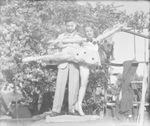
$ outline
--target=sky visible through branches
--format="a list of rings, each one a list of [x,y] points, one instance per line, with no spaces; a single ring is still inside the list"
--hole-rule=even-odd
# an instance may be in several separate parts
[[[115,44],[114,50],[115,60],[112,62],[119,63],[123,63],[123,61],[127,60],[131,60],[135,58],[136,55],[136,61],[144,61],[146,56],[146,61],[148,61],[148,41],[150,40],[142,38],[138,36],[135,37],[136,44],[135,47],[136,54],[134,54],[134,35],[129,34],[124,32],[120,32],[120,33],[115,34],[114,38]],[[120,10],[126,12],[126,14],[133,14],[137,11],[143,11],[144,13],[148,13],[150,9],[150,5],[149,1],[115,1],[112,0],[108,1],[101,1],[101,3],[106,5],[109,4],[113,4],[119,8],[116,8]],[[91,4],[94,7],[97,2],[96,0],[94,1],[81,1],[83,0],[77,2],[82,5],[86,5],[87,2]],[[143,64],[140,64],[137,70],[137,74],[140,75],[144,74],[143,73]],[[118,72],[122,73],[122,68],[114,67],[114,71],[112,72]],[[142,34],[148,35],[149,34],[147,29],[145,29]],[[146,55],[145,53],[146,51]],[[149,18],[150,20],[150,17]]]

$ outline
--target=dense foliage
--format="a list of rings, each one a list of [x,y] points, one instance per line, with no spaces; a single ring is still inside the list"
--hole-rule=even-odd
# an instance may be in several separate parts
[[[35,89],[39,90],[41,94],[49,91],[54,92],[57,70],[56,66],[50,65],[45,64],[40,62],[35,62],[27,64],[21,64],[21,58],[31,55],[41,55],[49,53],[51,51],[51,47],[48,45],[47,41],[53,38],[55,38],[61,33],[65,31],[64,23],[66,19],[72,17],[78,21],[78,25],[77,29],[82,35],[83,33],[81,26],[86,22],[92,22],[96,27],[100,34],[106,29],[111,27],[117,23],[128,22],[128,26],[138,29],[140,31],[145,27],[147,27],[147,14],[138,11],[134,14],[130,15],[126,15],[126,11],[121,11],[113,4],[108,5],[104,5],[97,1],[96,7],[94,7],[88,3],[85,5],[80,5],[73,1],[58,1],[54,0],[46,1],[12,0],[1,0],[0,25],[0,85],[11,83],[17,85],[23,89],[27,90],[27,94],[25,95],[27,98],[27,95],[33,98],[31,92],[39,95]],[[89,84],[88,86],[84,104],[86,109],[95,104],[97,106],[96,108],[101,106],[104,102],[100,100],[102,97],[97,97],[96,93],[96,89],[99,85],[106,89],[108,83],[109,75],[108,71],[109,63],[105,63],[104,65],[97,70],[92,72],[89,79]],[[92,113],[90,111],[86,113]]]

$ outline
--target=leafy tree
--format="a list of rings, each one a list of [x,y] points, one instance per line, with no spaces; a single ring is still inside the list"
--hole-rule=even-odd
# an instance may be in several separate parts
[[[31,55],[42,55],[50,53],[54,53],[53,52],[52,48],[48,45],[47,41],[51,39],[55,38],[61,33],[65,31],[64,21],[70,16],[78,21],[78,26],[77,30],[83,35],[82,27],[84,23],[88,22],[92,22],[97,28],[99,34],[108,28],[113,26],[119,22],[121,23],[127,21],[129,26],[138,29],[141,31],[143,27],[148,26],[146,20],[148,15],[140,11],[130,15],[126,15],[125,11],[119,11],[114,4],[104,5],[99,2],[98,1],[95,8],[91,4],[81,5],[77,4],[76,1],[68,1],[70,0],[62,1],[53,0],[55,1],[20,0],[2,0],[0,4],[1,4],[0,21],[0,79],[4,83],[12,83],[16,85],[22,85],[21,88],[26,89],[30,95],[34,90],[35,87],[39,88],[41,93],[47,91],[50,87],[52,92],[54,92],[57,69],[55,65],[51,65],[45,64],[41,62],[34,62],[27,64],[23,64],[21,61],[22,58]],[[100,107],[100,103],[96,96],[95,91],[98,86],[105,86],[105,90],[107,87],[109,76],[108,70],[109,62],[98,69],[92,72],[89,79],[89,82],[85,99],[85,109],[88,105],[92,105],[93,102]],[[90,111],[86,113],[90,113]]]

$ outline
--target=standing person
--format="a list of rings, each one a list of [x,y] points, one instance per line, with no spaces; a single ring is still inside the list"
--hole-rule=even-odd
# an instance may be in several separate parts
[[[94,50],[98,52],[99,51],[99,47],[98,44],[102,43],[103,40],[108,38],[109,37],[110,37],[124,26],[124,25],[125,24],[121,25],[120,24],[115,27],[107,32],[97,36],[98,37],[95,37],[94,30],[94,25],[92,24],[86,24],[83,28],[85,33],[86,39],[87,37],[86,41],[83,45],[83,47],[88,49],[90,50]],[[78,100],[75,106],[75,110],[77,110],[80,115],[83,116],[85,115],[82,109],[82,104],[85,94],[87,85],[90,72],[90,71],[89,67],[82,65],[80,68],[81,84],[79,91]],[[99,58],[102,62],[102,56],[100,52]]]
[[[54,42],[54,44],[58,44],[65,48],[62,52],[57,53],[53,56],[54,55],[47,55],[36,57],[28,57],[24,59],[23,58],[23,62],[28,62],[42,59],[46,61],[53,60],[57,62],[60,61],[62,62],[67,61],[75,62],[79,64],[80,74],[81,81],[81,85],[79,91],[78,100],[74,107],[69,107],[70,113],[71,111],[73,112],[76,110],[81,116],[85,115],[82,109],[82,102],[85,95],[85,93],[87,85],[90,72],[91,66],[100,65],[101,65],[102,59],[103,59],[107,58],[103,55],[102,56],[102,52],[99,52],[99,48],[98,44],[99,44],[104,40],[108,38],[124,26],[125,25],[118,25],[109,31],[100,35],[97,37],[94,36],[94,25],[90,24],[84,26],[84,30],[86,38],[80,38],[79,36],[75,37],[64,37],[64,34],[60,35],[59,39]],[[83,43],[82,48],[79,44],[83,42],[83,41],[87,41]],[[68,80],[66,79],[62,79],[66,82]],[[59,84],[56,84],[56,91],[57,89],[57,85]],[[66,46],[70,47],[68,48],[66,48]],[[63,90],[62,90],[63,92],[65,91]],[[57,101],[59,99],[58,97]],[[55,109],[52,110],[55,111]],[[63,45],[60,44],[62,43]],[[75,43],[77,44],[72,44]],[[68,74],[68,69],[67,72]],[[61,79],[56,79],[59,80]],[[54,100],[55,102],[55,97]],[[65,47],[64,45],[65,43]]]
[[[69,91],[68,95],[69,111],[70,113],[74,113],[73,108],[77,100],[77,98],[79,87],[79,67],[78,65],[74,63],[70,63],[66,62],[67,63],[63,63],[58,66],[58,72],[57,76],[55,92],[53,104],[52,111],[52,113],[50,113],[50,116],[54,116],[58,115],[61,111],[62,105],[64,99],[64,95],[67,82],[68,80],[68,91]],[[62,34],[59,35],[57,40],[62,42],[61,43],[63,44],[63,40],[65,43],[66,41],[65,46],[70,46],[70,43],[71,42],[72,42],[71,45],[78,46],[76,47],[80,46],[72,41],[68,41],[71,39],[71,40],[75,39],[79,39],[81,38],[76,30],[76,22],[73,20],[67,20],[66,23],[66,32]]]

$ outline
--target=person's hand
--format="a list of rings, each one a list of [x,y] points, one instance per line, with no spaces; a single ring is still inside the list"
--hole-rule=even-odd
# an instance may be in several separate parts
[[[63,46],[62,42],[58,42],[57,47],[59,48],[63,48]]]
[[[86,41],[86,39],[82,38],[84,39],[80,40],[79,45],[82,46],[83,46]]]
[[[50,44],[55,42],[53,41],[55,40],[49,40],[48,43],[50,43]]]
[[[121,24],[120,23],[116,25],[114,25],[113,29],[121,30],[122,28],[127,26],[127,25],[126,21],[125,23]]]
[[[127,23],[125,21],[122,25],[121,23],[120,26],[121,29],[127,27]]]
[[[60,42],[61,44],[60,40],[53,40],[52,39],[53,43],[51,43],[51,47],[52,46],[55,48],[61,48],[61,46]]]
[[[101,40],[100,42],[98,38],[94,38],[93,40],[93,44],[96,44],[101,42]]]

